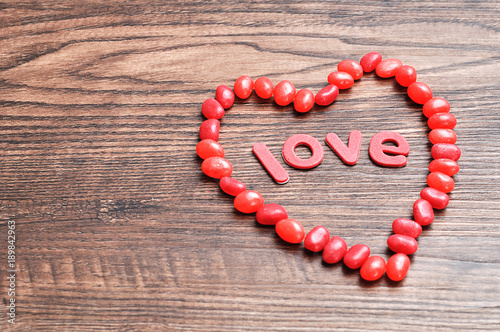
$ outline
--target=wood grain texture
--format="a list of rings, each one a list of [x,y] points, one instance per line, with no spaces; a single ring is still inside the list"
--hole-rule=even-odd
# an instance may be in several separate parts
[[[499,1],[334,1],[289,2],[280,0],[224,3],[217,1],[4,1],[0,5],[0,201],[1,254],[7,253],[7,220],[16,220],[17,249],[16,326],[11,327],[2,308],[1,329],[25,331],[259,331],[388,330],[477,331],[498,330],[500,323],[500,64]],[[416,68],[420,79],[431,87],[435,95],[448,99],[458,120],[456,130],[462,152],[461,167],[448,209],[436,213],[436,221],[423,232],[407,278],[399,284],[384,278],[371,284],[360,280],[359,274],[340,265],[322,265],[321,256],[281,242],[271,228],[257,226],[253,216],[235,212],[231,198],[221,192],[215,181],[203,175],[195,151],[203,101],[212,96],[219,83],[231,86],[239,75],[268,76],[275,83],[287,78],[298,87],[319,91],[339,61],[350,58],[356,60],[372,50]],[[238,100],[222,120],[220,141],[234,167],[234,176],[264,195],[267,202],[279,203],[308,229],[322,224],[349,244],[367,243],[375,254],[390,257],[386,244],[393,218],[412,216],[411,205],[425,185],[430,154],[425,116],[393,80],[378,79],[373,73],[365,75],[352,89],[342,92],[334,105],[302,115],[251,96],[247,101]],[[290,182],[282,187],[273,183],[251,152],[252,144],[262,141],[278,156],[285,139],[298,132],[315,136],[325,145],[325,159],[319,167],[305,172],[289,168]],[[375,133],[385,130],[397,131],[406,137],[411,147],[407,168],[391,169],[376,166],[368,157],[368,141]],[[359,164],[346,167],[323,142],[327,133],[335,132],[345,141],[354,128],[364,133]],[[3,271],[0,283],[2,300],[6,303],[8,285]]]

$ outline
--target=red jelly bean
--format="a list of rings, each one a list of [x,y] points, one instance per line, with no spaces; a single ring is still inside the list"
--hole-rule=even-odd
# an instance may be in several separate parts
[[[461,150],[456,145],[447,143],[436,143],[431,149],[431,154],[434,159],[450,159],[454,161],[458,161],[460,158],[461,154]]]
[[[382,277],[385,272],[386,268],[386,262],[382,257],[378,256],[370,256],[362,265],[360,270],[360,274],[363,279],[369,281],[373,281],[377,280]]]
[[[449,113],[435,113],[435,114],[431,116],[428,120],[428,124],[429,128],[434,129],[452,129],[456,126],[457,122],[456,118],[453,114]]]
[[[445,193],[447,193],[451,192],[454,188],[455,184],[453,178],[443,173],[439,172],[431,172],[427,177],[427,183],[429,187],[434,188]]]
[[[376,73],[379,77],[386,78],[394,77],[398,69],[402,66],[402,62],[398,59],[385,59],[387,60],[382,60],[376,67]]]
[[[264,225],[275,225],[279,221],[288,218],[288,214],[284,208],[278,204],[274,203],[266,204],[261,207],[257,210],[256,217],[257,222]]]
[[[213,98],[208,98],[202,105],[202,112],[205,117],[209,119],[219,119],[223,117],[225,112],[224,113],[224,109],[222,106],[217,100]]]
[[[295,97],[296,91],[294,85],[290,82],[286,80],[284,80],[277,84],[274,90],[274,98],[276,103],[280,106],[286,106],[290,104],[293,100]]]
[[[398,218],[393,221],[392,228],[395,234],[399,234],[409,236],[413,238],[417,238],[421,233],[422,229],[421,225],[414,221],[409,219],[403,218]]]
[[[307,234],[304,240],[304,247],[309,250],[315,252],[322,251],[330,240],[330,235],[328,231],[325,227],[321,226],[316,226]]]
[[[340,72],[345,72],[351,75],[354,80],[357,80],[361,78],[363,74],[363,68],[360,64],[353,60],[347,59],[349,60],[344,60],[340,62],[337,66],[337,70]]]
[[[337,236],[333,236],[330,240],[326,245],[323,250],[322,257],[325,262],[329,264],[334,264],[338,262],[343,259],[347,251],[347,245],[345,241],[341,238]]]
[[[297,112],[303,113],[307,112],[313,108],[315,98],[313,94],[310,90],[306,89],[302,89],[297,92],[297,93],[294,100],[294,107]]]
[[[450,111],[450,105],[447,100],[444,99],[439,97],[435,97],[427,101],[423,106],[423,114],[428,118],[432,117],[434,114],[439,113],[446,113]]]
[[[227,194],[228,194],[232,196],[236,196],[242,192],[246,190],[246,185],[243,183],[235,179],[228,177],[222,177],[219,183],[220,188]]]
[[[212,157],[224,157],[224,151],[221,145],[215,141],[211,139],[206,139],[199,142],[196,147],[196,151],[199,157],[203,159],[206,159]]]
[[[403,87],[407,87],[414,82],[416,82],[417,76],[415,69],[411,66],[405,65],[403,65],[396,71],[395,78],[398,83]]]
[[[448,143],[452,144],[456,143],[457,140],[457,136],[455,132],[451,129],[433,129],[429,134],[429,140],[432,144],[443,143]]]
[[[214,119],[209,119],[204,121],[203,121],[201,125],[200,124],[199,135],[201,140],[210,139],[216,141],[218,140],[219,136],[220,123],[218,120]]]
[[[337,97],[339,93],[339,89],[336,85],[330,84],[322,89],[316,94],[315,99],[315,103],[320,106],[326,106],[331,104]]]
[[[449,203],[449,196],[445,193],[437,189],[429,187],[425,187],[420,193],[420,197],[425,200],[429,202],[434,209],[442,209],[446,208]]]
[[[211,157],[204,160],[202,164],[202,169],[203,173],[210,177],[218,179],[225,177],[229,177],[232,173],[232,166],[226,159],[219,157]]]
[[[232,89],[225,85],[219,85],[217,88],[215,93],[216,99],[221,105],[224,109],[228,109],[229,108],[233,105],[235,98],[235,96],[232,90]]]
[[[242,76],[238,78],[234,84],[234,91],[236,95],[237,96],[242,99],[244,99],[248,98],[251,94],[253,90],[253,85],[254,87],[253,80],[248,76]]]
[[[350,133],[349,137],[348,148],[335,133],[328,133],[325,139],[328,145],[339,157],[342,161],[348,165],[354,165],[357,163],[359,155],[361,144],[362,136],[361,132],[355,130]]]
[[[351,269],[355,269],[360,268],[363,264],[368,258],[370,254],[370,248],[366,245],[360,244],[356,244],[349,249],[346,253],[343,260],[345,265]]]
[[[459,172],[460,168],[459,164],[455,161],[450,159],[437,159],[432,161],[429,165],[429,171],[432,172],[440,172],[445,174],[449,176],[453,176]]]
[[[418,244],[415,238],[406,235],[398,234],[394,234],[389,237],[387,241],[388,247],[393,251],[397,253],[403,253],[407,255],[410,255],[416,252],[418,248]]]
[[[376,52],[371,52],[362,57],[360,61],[360,65],[362,66],[364,72],[372,72],[376,67],[382,60],[382,56],[380,53]]]
[[[320,142],[315,138],[309,135],[303,134],[297,134],[288,138],[285,142],[282,151],[283,158],[287,164],[295,168],[302,169],[308,169],[313,168],[317,166],[322,162],[324,155],[324,151],[322,146]],[[307,159],[302,159],[297,156],[295,152],[295,148],[300,145],[304,145],[311,149],[312,153],[311,157]]]
[[[264,199],[261,194],[255,191],[249,190],[245,190],[237,195],[234,200],[234,205],[237,210],[243,213],[253,213],[257,211],[261,207],[264,205]]]
[[[407,93],[411,100],[412,99],[415,103],[420,104],[424,104],[433,97],[433,95],[432,91],[425,83],[421,82],[414,82],[408,86]]]
[[[253,147],[253,152],[258,159],[274,180],[279,184],[286,184],[289,179],[289,175],[287,171],[283,167],[274,156],[265,144],[261,143],[255,143]]]
[[[407,161],[406,157],[410,151],[409,145],[405,138],[398,133],[386,131],[384,131],[373,136],[370,142],[369,149],[369,154],[372,160],[379,165],[387,167],[402,167],[406,165]],[[392,146],[384,145],[385,142],[392,142],[398,145],[396,146]]]
[[[260,77],[255,81],[254,86],[255,91],[258,96],[263,99],[268,99],[272,97],[274,89],[272,81],[269,78],[265,77]]]
[[[423,226],[424,226],[428,225],[432,223],[434,219],[434,212],[431,204],[427,201],[423,199],[419,199],[417,200],[416,200],[413,206],[413,210],[414,220],[419,224]]]
[[[328,75],[328,83],[336,85],[339,89],[347,89],[353,86],[354,82],[354,81],[353,77],[348,73],[339,71],[337,72],[333,72]]]
[[[285,241],[291,243],[296,244],[301,243],[305,236],[305,232],[303,227],[298,221],[291,219],[282,219],[276,223],[275,229],[279,237]]]
[[[396,281],[400,281],[405,278],[409,269],[410,261],[409,257],[405,254],[401,253],[397,253],[389,258],[386,267],[386,273],[389,279]]]

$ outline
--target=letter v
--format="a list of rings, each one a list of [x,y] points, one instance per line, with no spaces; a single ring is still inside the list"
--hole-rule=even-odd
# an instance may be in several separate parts
[[[335,133],[328,133],[325,138],[326,142],[330,148],[334,151],[343,162],[348,165],[354,165],[357,163],[360,151],[362,136],[361,131],[353,130],[349,135],[348,148]]]

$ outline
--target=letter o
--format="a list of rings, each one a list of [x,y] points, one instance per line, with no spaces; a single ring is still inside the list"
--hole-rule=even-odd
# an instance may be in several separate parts
[[[284,159],[287,164],[295,168],[302,169],[308,169],[313,168],[317,166],[322,162],[324,155],[324,150],[320,142],[315,138],[309,135],[303,134],[297,134],[288,138],[285,142],[283,146],[282,153]],[[295,152],[295,148],[300,145],[303,145],[308,147],[312,152],[312,156],[307,159],[303,159],[298,157]]]

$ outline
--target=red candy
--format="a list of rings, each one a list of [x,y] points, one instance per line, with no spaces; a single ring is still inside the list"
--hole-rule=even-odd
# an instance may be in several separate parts
[[[429,171],[432,172],[440,172],[445,174],[449,176],[453,176],[459,172],[460,168],[459,164],[455,161],[450,159],[437,159],[432,161],[429,165]]]
[[[261,194],[255,191],[249,190],[245,190],[237,195],[234,200],[234,205],[237,210],[243,213],[253,213],[257,211],[261,207],[264,205],[264,199]]]
[[[224,85],[219,85],[217,88],[215,93],[216,99],[224,109],[228,109],[229,108],[233,105],[235,97],[233,91],[228,86]]]
[[[403,218],[398,218],[393,221],[392,228],[395,234],[399,234],[409,236],[413,238],[417,238],[421,233],[422,229],[421,225],[412,220]]]
[[[362,266],[363,264],[368,258],[370,254],[370,248],[366,245],[360,244],[356,244],[349,249],[346,253],[344,257],[344,264],[348,267],[352,269],[356,269]]]
[[[238,78],[234,84],[234,91],[236,95],[237,96],[242,99],[244,99],[248,98],[251,94],[253,90],[253,80],[248,76],[242,76]]]
[[[447,143],[452,144],[456,143],[457,139],[457,136],[455,132],[451,129],[433,129],[429,134],[429,140],[432,144],[443,143]]]
[[[405,65],[399,67],[397,71],[396,70],[395,78],[398,83],[403,87],[407,87],[411,84],[416,81],[417,77],[416,71],[413,67]]]
[[[428,120],[428,124],[429,128],[434,129],[452,129],[456,126],[457,122],[457,121],[454,115],[450,113],[434,113]]]
[[[333,72],[328,75],[328,83],[336,85],[339,89],[347,89],[353,86],[354,82],[353,78],[349,73],[345,72],[337,71],[339,72]]]
[[[203,173],[210,177],[218,179],[225,177],[229,177],[232,173],[232,166],[226,159],[219,157],[211,157],[204,160],[202,164],[202,169]]]
[[[432,223],[434,219],[434,212],[431,204],[427,201],[423,199],[419,199],[417,200],[416,200],[413,206],[413,210],[414,220],[419,224],[423,226],[424,226],[428,225]]]
[[[380,61],[376,67],[376,73],[379,77],[386,78],[394,77],[398,69],[402,66],[402,62],[400,60],[396,59],[388,59]]]
[[[361,145],[362,135],[360,131],[354,130],[349,135],[348,147],[344,144],[336,134],[332,133],[327,134],[325,139],[330,148],[337,154],[342,161],[348,165],[354,165],[357,163],[359,155]]]
[[[382,56],[380,53],[376,52],[371,52],[362,57],[360,61],[360,65],[362,66],[364,72],[372,72],[376,67],[382,60]]]
[[[278,221],[275,227],[276,232],[281,239],[287,242],[295,244],[301,243],[305,236],[305,232],[303,227],[298,221],[291,219],[283,219]]]
[[[336,85],[330,84],[322,89],[316,94],[315,99],[315,103],[320,106],[326,106],[331,104],[337,97],[339,93],[339,89]]]
[[[384,131],[386,132],[381,132],[373,136],[370,142],[369,150],[369,154],[372,160],[379,165],[389,167],[401,167],[406,165],[407,161],[406,157],[409,153],[409,144],[403,136],[394,132]],[[397,146],[382,145],[386,142],[392,142],[397,144]]]
[[[254,86],[255,91],[258,96],[263,99],[268,99],[272,97],[274,89],[272,81],[269,78],[265,77],[260,77],[255,81]]]
[[[305,238],[304,243],[304,247],[309,250],[315,252],[322,251],[330,240],[330,235],[328,231],[325,227],[321,226],[316,226],[309,232]]]
[[[415,103],[420,104],[424,104],[429,100],[431,99],[433,95],[432,91],[425,83],[421,82],[414,82],[408,86],[407,93],[411,100],[412,99]]]
[[[431,172],[427,177],[427,183],[429,187],[434,188],[445,193],[447,193],[451,192],[454,188],[454,180],[449,176],[443,173],[439,172]]]
[[[329,264],[334,264],[338,262],[343,259],[347,251],[347,245],[345,241],[341,238],[337,236],[333,236],[330,240],[326,245],[323,250],[322,257],[325,262]]]
[[[209,119],[219,119],[223,117],[225,112],[224,113],[224,109],[222,106],[217,100],[213,98],[208,98],[202,105],[202,112],[205,117]]]
[[[274,98],[276,103],[280,106],[286,106],[290,104],[293,100],[295,97],[296,91],[294,85],[290,82],[286,80],[284,80],[277,84],[274,90]]]
[[[312,109],[313,105],[314,107],[314,102],[315,98],[313,94],[310,90],[306,89],[302,89],[297,92],[297,93],[294,100],[294,107],[297,112],[303,113],[307,112]]]
[[[418,244],[415,238],[406,235],[398,234],[394,234],[389,237],[387,241],[388,247],[393,251],[397,253],[403,253],[407,255],[410,255],[416,252],[418,248]]]
[[[257,210],[256,217],[257,222],[264,225],[275,225],[279,221],[288,218],[288,214],[284,208],[278,204],[274,203],[266,204],[261,207]]]
[[[286,184],[289,180],[289,176],[288,172],[284,169],[265,144],[261,143],[256,143],[253,147],[253,152],[259,160],[264,167],[275,181],[279,184]]]
[[[203,121],[201,125],[200,124],[199,135],[201,140],[210,139],[217,141],[219,137],[220,122],[218,120],[214,119],[210,119]]]
[[[203,159],[206,159],[212,157],[224,157],[224,151],[221,145],[217,142],[211,139],[206,139],[199,142],[196,147],[196,151],[199,157]]]
[[[405,254],[401,253],[397,253],[389,258],[386,267],[386,273],[389,279],[396,281],[400,281],[405,278],[409,269],[410,261],[409,257]]]
[[[324,155],[324,151],[322,146],[319,141],[315,138],[309,135],[303,134],[296,134],[287,139],[284,144],[282,151],[283,157],[287,164],[295,168],[302,169],[308,169],[313,168],[317,166],[322,162]],[[295,153],[295,148],[300,145],[304,145],[311,149],[312,153],[311,157],[307,159],[302,159],[298,157]]]
[[[370,256],[362,265],[360,270],[360,274],[363,279],[369,281],[373,281],[377,280],[382,277],[385,272],[386,266],[386,262],[382,257],[378,256]]]
[[[461,154],[461,150],[456,145],[447,143],[436,143],[431,149],[431,154],[434,159],[450,159],[454,161],[458,161],[460,158]]]
[[[222,190],[227,194],[228,194],[232,196],[236,196],[242,192],[246,190],[246,185],[243,183],[239,181],[229,177],[224,177],[220,179],[219,185]]]
[[[432,117],[434,114],[439,113],[448,113],[450,110],[450,105],[447,100],[444,99],[439,97],[438,97],[428,100],[423,106],[423,114],[428,118]]]
[[[425,187],[420,193],[420,197],[425,200],[429,202],[434,209],[445,209],[449,202],[449,196],[445,193],[437,189],[429,187]]]
[[[353,60],[347,59],[349,60],[344,60],[340,62],[337,66],[337,70],[340,72],[345,72],[351,75],[351,77],[355,80],[357,80],[361,78],[363,74],[363,68],[360,64]]]

